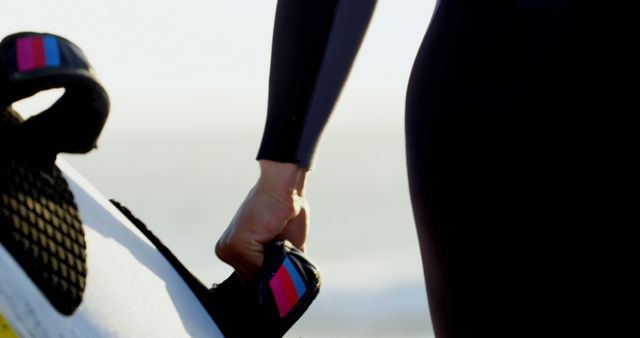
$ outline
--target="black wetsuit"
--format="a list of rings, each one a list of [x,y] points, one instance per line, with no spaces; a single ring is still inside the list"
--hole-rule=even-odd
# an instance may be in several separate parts
[[[628,324],[626,311],[615,304],[628,298],[629,276],[636,266],[631,221],[626,217],[636,204],[628,199],[637,148],[634,141],[637,88],[628,84],[636,82],[631,47],[638,38],[624,9],[588,1],[518,0],[504,1],[442,0],[438,4],[414,66],[407,95],[406,118],[407,154],[412,203],[419,236],[432,320],[437,337],[461,337],[582,336],[585,332],[609,335]],[[280,0],[278,4],[271,73],[268,119],[258,158],[295,163],[309,168],[316,142],[340,91],[376,0],[312,1]]]

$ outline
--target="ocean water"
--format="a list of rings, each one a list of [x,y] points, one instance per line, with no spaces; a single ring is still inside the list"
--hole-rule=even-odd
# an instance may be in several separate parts
[[[432,329],[429,320],[418,247],[411,212],[405,168],[402,132],[396,128],[378,128],[356,131],[329,128],[324,137],[315,168],[309,177],[308,198],[311,205],[311,226],[308,253],[323,271],[324,283],[320,295],[307,313],[286,336],[289,337],[432,337]],[[223,280],[232,270],[214,256],[214,244],[257,177],[257,163],[253,160],[260,134],[251,130],[202,133],[170,133],[110,134],[107,129],[98,150],[84,156],[63,155],[67,160],[106,196],[121,201],[149,226],[200,279],[207,283]]]

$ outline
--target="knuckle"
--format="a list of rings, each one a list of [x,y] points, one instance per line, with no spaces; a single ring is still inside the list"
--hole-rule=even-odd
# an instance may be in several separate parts
[[[227,261],[226,246],[223,242],[223,240],[221,239],[219,240],[218,240],[215,246],[215,253],[217,257],[226,262]]]
[[[223,261],[229,263],[231,262],[234,255],[234,247],[233,242],[226,236],[224,236],[218,240],[215,247],[215,252],[218,257]]]

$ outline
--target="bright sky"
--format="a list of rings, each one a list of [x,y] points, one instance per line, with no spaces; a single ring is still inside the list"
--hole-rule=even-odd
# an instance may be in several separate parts
[[[202,135],[206,133],[246,131],[243,135],[255,135],[248,149],[241,149],[241,144],[233,144],[234,151],[217,151],[215,159],[232,167],[237,181],[241,177],[252,180],[254,175],[239,175],[240,167],[254,169],[253,161],[266,115],[270,48],[276,0],[183,0],[177,1],[131,0],[21,0],[3,2],[0,36],[22,31],[52,32],[66,37],[83,49],[110,94],[112,107],[110,116],[100,141],[102,152],[92,152],[98,159],[87,158],[89,169],[99,163],[127,163],[126,154],[104,152],[109,148],[118,149],[116,145],[129,142],[128,135],[144,138],[146,145],[166,145],[167,134]],[[368,159],[356,157],[357,145],[340,144],[341,140],[353,137],[357,131],[382,131],[389,143],[394,143],[387,153],[379,152],[378,156],[396,164],[388,175],[398,180],[398,185],[405,189],[402,143],[404,101],[409,72],[434,6],[434,0],[379,0],[375,16],[331,121],[320,155],[322,167],[314,177],[321,181],[324,174],[334,181],[342,176],[343,155],[367,167]],[[93,182],[115,196],[126,196],[107,182],[117,175],[103,168],[94,171],[84,170]],[[135,181],[124,185],[142,185],[138,180],[144,175],[130,168],[119,177],[127,177]],[[46,99],[22,103],[17,109],[37,111]],[[177,180],[174,176],[161,177],[154,173],[154,182]],[[244,184],[237,183],[229,192],[244,193]],[[195,176],[204,180],[219,179],[210,172],[208,176]],[[402,193],[403,202],[409,193],[396,188],[393,193]],[[151,154],[159,149],[149,148],[144,151]],[[407,200],[402,210],[409,214]],[[391,191],[377,197],[387,198]],[[354,178],[347,178],[352,186]],[[139,164],[145,171],[151,169]]]
[[[20,31],[42,31],[60,34],[75,42],[84,50],[111,95],[112,111],[106,133],[134,132],[193,132],[234,128],[249,128],[261,131],[265,115],[270,47],[276,0],[186,0],[174,1],[140,0],[59,0],[55,1],[22,0],[3,1],[0,36]],[[434,5],[434,0],[379,0],[377,11],[357,62],[334,115],[333,128],[359,126],[401,125],[405,91],[410,68]]]

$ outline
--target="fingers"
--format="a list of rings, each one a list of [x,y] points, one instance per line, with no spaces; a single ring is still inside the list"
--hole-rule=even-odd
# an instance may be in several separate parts
[[[264,244],[278,238],[284,238],[288,240],[295,246],[304,251],[309,221],[309,208],[303,196],[305,183],[306,171],[289,164],[282,165],[275,163],[261,163],[263,172],[257,183],[247,196],[222,236],[216,244],[216,254],[219,258],[233,267],[241,281],[247,282],[255,275],[262,265],[264,257]]]
[[[216,244],[215,251],[216,255],[223,261],[233,267],[239,279],[243,283],[248,283],[257,272],[262,263],[263,257],[261,254],[256,255],[252,253],[244,248],[233,248],[238,245],[229,239],[228,236],[223,235]],[[253,259],[247,259],[247,255],[253,256]],[[239,250],[242,250],[243,254],[238,254]]]

